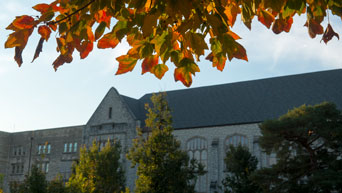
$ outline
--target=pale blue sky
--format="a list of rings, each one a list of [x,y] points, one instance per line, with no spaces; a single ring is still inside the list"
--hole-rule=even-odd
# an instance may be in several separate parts
[[[0,2],[0,40],[1,44],[0,53],[0,131],[14,132],[85,124],[110,87],[115,87],[121,94],[135,98],[139,98],[147,93],[179,89],[188,89],[179,82],[175,82],[173,76],[174,67],[171,66],[163,79],[159,80],[151,74],[141,75],[141,68],[138,63],[133,72],[118,76],[114,75],[117,69],[116,57],[126,53],[128,45],[123,43],[114,49],[102,50],[95,49],[85,60],[80,60],[78,55],[74,54],[74,62],[60,67],[56,73],[51,64],[58,55],[55,48],[56,46],[54,34],[44,46],[41,56],[33,63],[31,63],[35,48],[38,42],[38,36],[35,32],[23,54],[24,63],[20,69],[13,59],[15,49],[4,49],[3,45],[10,31],[4,30],[16,15],[38,15],[30,8],[34,5],[43,1],[13,0]],[[290,33],[283,33],[276,35],[254,19],[251,32],[238,20],[233,30],[243,38],[240,42],[247,50],[249,62],[234,60],[227,63],[223,73],[215,69],[202,56],[199,64],[201,71],[194,78],[191,88],[278,76],[333,69],[342,68],[342,43],[335,38],[326,45],[320,42],[321,35],[315,39],[311,39],[307,33],[307,28],[303,26],[305,22],[305,15],[296,18]],[[333,28],[342,36],[342,25],[341,18],[330,17]],[[327,25],[325,20],[324,27]]]

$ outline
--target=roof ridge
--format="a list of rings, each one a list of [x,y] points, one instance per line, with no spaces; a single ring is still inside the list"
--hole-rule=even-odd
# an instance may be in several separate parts
[[[275,79],[292,77],[310,75],[314,74],[325,73],[333,71],[338,71],[342,70],[342,69],[336,68],[338,69],[334,69],[319,71],[307,72],[298,74],[294,74],[284,75],[272,77],[262,78],[250,80],[246,80],[228,83],[224,83],[220,84],[203,86],[188,88],[177,89],[173,90],[165,91],[163,91],[167,93],[172,92],[179,92],[193,90],[198,89],[202,89],[212,87],[217,87],[235,84],[245,83],[259,81]],[[152,93],[147,93],[135,100],[140,100],[145,97],[153,94],[157,92],[150,92]]]

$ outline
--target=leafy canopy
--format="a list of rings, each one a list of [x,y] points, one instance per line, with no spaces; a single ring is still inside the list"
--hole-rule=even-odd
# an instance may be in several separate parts
[[[124,171],[121,164],[120,159],[121,146],[119,142],[115,142],[111,144],[109,140],[101,151],[99,145],[95,140],[92,145],[88,151],[85,147],[80,150],[80,158],[79,163],[73,166],[74,172],[69,179],[67,186],[71,192],[76,193],[109,193],[125,191],[125,178]]]
[[[127,156],[132,162],[132,167],[137,166],[137,176],[135,192],[140,193],[194,193],[195,182],[198,175],[204,175],[203,166],[199,164],[194,160],[190,161],[187,153],[180,149],[180,142],[176,140],[176,139],[172,133],[173,130],[171,124],[172,124],[170,111],[164,94],[160,94],[158,95],[153,95],[151,99],[153,106],[151,109],[147,104],[146,108],[148,112],[145,122],[148,130],[147,136],[143,136],[143,133],[139,130],[138,137],[134,140],[133,145]]]
[[[278,119],[266,121],[260,125],[262,135],[260,139],[260,145],[267,153],[274,152],[277,156],[277,163],[270,168],[265,168],[258,172],[255,179],[263,188],[267,192],[291,192],[295,193],[306,192],[318,193],[325,192],[342,192],[342,162],[341,158],[342,152],[342,114],[333,103],[324,103],[314,106],[301,106],[290,111]]]
[[[71,193],[65,186],[65,185],[63,181],[63,177],[61,175],[57,175],[53,180],[48,183],[47,192],[48,193]]]
[[[322,40],[326,43],[335,36],[339,38],[338,34],[334,32],[330,24],[326,28],[325,33],[321,23],[330,9],[332,14],[342,17],[342,5],[341,0],[197,0],[65,0],[56,0],[49,4],[38,4],[32,7],[41,14],[36,17],[26,15],[18,16],[6,29],[15,31],[9,35],[4,48],[15,48],[15,59],[19,66],[23,63],[22,52],[26,45],[28,39],[36,27],[41,38],[38,43],[33,60],[40,56],[44,41],[48,41],[52,32],[56,33],[57,50],[60,54],[53,63],[54,70],[65,63],[71,63],[73,59],[72,55],[75,50],[79,52],[81,60],[86,58],[92,50],[96,42],[99,49],[115,48],[125,37],[131,47],[126,54],[115,59],[120,63],[116,74],[122,74],[133,70],[138,60],[142,60],[142,74],[149,72],[161,79],[168,70],[166,62],[170,60],[176,67],[174,73],[175,81],[181,81],[184,85],[189,87],[192,82],[192,76],[201,70],[196,62],[200,60],[200,56],[204,55],[204,51],[210,49],[211,53],[205,58],[211,61],[213,66],[222,72],[228,58],[229,62],[234,58],[248,61],[245,48],[237,40],[241,38],[231,30],[235,23],[237,16],[241,15],[242,22],[250,29],[253,18],[257,17],[260,22],[276,34],[283,32],[289,32],[292,24],[294,15],[306,14],[307,18],[305,25],[308,29],[309,35],[313,38],[318,34],[324,34]],[[206,37],[210,37],[209,42],[204,41]],[[107,27],[111,32],[104,33]]]

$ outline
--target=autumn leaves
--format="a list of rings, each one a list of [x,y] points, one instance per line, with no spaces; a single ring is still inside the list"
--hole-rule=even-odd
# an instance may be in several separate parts
[[[334,32],[330,23],[324,32],[323,28],[320,24],[326,16],[326,11],[331,10],[332,14],[342,16],[340,0],[332,0],[328,1],[322,0],[286,0],[282,1],[266,0],[131,0],[98,0],[80,1],[56,0],[49,4],[38,4],[32,8],[41,14],[35,18],[30,16],[24,15],[16,18],[6,29],[14,31],[8,38],[5,44],[5,48],[15,48],[15,59],[19,66],[23,63],[21,55],[34,28],[38,28],[38,33],[41,37],[35,52],[33,60],[37,58],[42,50],[44,41],[48,41],[51,33],[56,32],[57,50],[60,54],[53,64],[55,69],[64,64],[72,62],[74,50],[78,51],[82,60],[91,53],[96,42],[99,49],[114,48],[125,38],[131,47],[126,54],[116,58],[119,64],[116,74],[122,74],[132,71],[140,59],[142,63],[142,74],[149,72],[161,79],[169,69],[168,60],[175,64],[174,79],[189,87],[192,83],[192,76],[201,69],[196,64],[208,49],[212,52],[204,59],[211,61],[213,66],[222,72],[228,59],[230,61],[234,58],[248,61],[246,51],[242,45],[237,42],[240,37],[231,30],[239,14],[244,24],[250,29],[254,16],[260,22],[275,33],[288,32],[291,28],[294,15],[306,13],[309,35],[313,38],[318,34],[323,34],[322,41],[326,43],[335,36],[339,38],[338,34]],[[110,31],[105,33],[107,27]],[[209,37],[209,42],[205,40]]]

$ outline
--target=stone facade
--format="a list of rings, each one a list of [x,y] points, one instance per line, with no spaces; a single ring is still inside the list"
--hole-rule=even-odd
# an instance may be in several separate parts
[[[5,156],[6,160],[1,162],[0,169],[1,173],[5,175],[5,183],[4,181],[5,192],[9,192],[9,183],[17,181],[24,181],[25,176],[33,165],[36,165],[42,169],[46,174],[47,180],[51,180],[58,175],[62,175],[65,180],[69,178],[73,161],[78,159],[79,149],[82,143],[82,134],[84,126],[75,126],[71,127],[60,128],[13,133],[8,133],[5,139],[0,136],[0,147],[2,151],[0,151],[0,158]],[[0,135],[5,136],[2,132]]]
[[[206,166],[207,173],[198,179],[195,191],[205,193],[220,192],[221,183],[224,178],[224,159],[227,146],[241,144],[245,145],[259,159],[259,167],[267,167],[275,163],[275,155],[267,155],[259,148],[258,139],[261,134],[258,125],[263,120],[277,117],[291,109],[302,104],[316,104],[325,101],[334,102],[338,108],[342,109],[342,88],[339,84],[342,80],[342,69],[323,72],[267,79],[230,84],[167,92],[167,95],[173,118],[174,134],[181,143],[181,148],[187,152],[190,158],[194,158]],[[145,113],[144,104],[149,102],[150,93],[139,99],[133,99],[119,94],[117,90],[111,88],[108,92],[86,124],[79,126],[13,133],[0,132],[0,173],[5,175],[5,192],[8,192],[8,185],[15,181],[22,181],[34,163],[47,173],[47,179],[51,180],[58,174],[62,175],[65,181],[70,177],[72,162],[79,158],[79,148],[83,145],[89,146],[95,140],[103,145],[108,140],[120,140],[123,149],[122,160],[126,172],[127,186],[133,191],[136,177],[136,168],[130,168],[130,162],[125,159],[125,154],[132,145],[132,141],[136,136],[136,127],[144,127]]]
[[[72,162],[78,159],[79,148],[83,144],[89,147],[94,139],[102,144],[109,140],[120,140],[123,150],[122,158],[132,145],[132,141],[136,136],[136,128],[141,126],[141,121],[136,119],[135,115],[131,111],[121,96],[113,87],[104,98],[85,126],[79,126],[13,133],[0,133],[1,144],[0,159],[1,163],[0,171],[5,174],[6,184],[16,181],[22,181],[30,168],[33,164],[37,164],[46,172],[48,180],[51,180],[58,174],[62,175],[66,181],[70,175]],[[200,147],[201,153],[200,161],[206,166],[207,174],[199,179],[196,189],[200,192],[210,192],[219,191],[219,187],[224,177],[224,161],[227,138],[234,136],[245,136],[248,140],[247,147],[256,155],[261,155],[260,151],[255,148],[255,140],[260,134],[258,124],[250,124],[232,125],[175,130],[174,134],[181,143],[181,148],[194,154],[189,156],[199,159],[195,155],[196,147],[192,148],[189,143],[197,144]],[[130,162],[123,158],[123,165],[126,171],[127,185],[133,191],[136,177],[136,169],[130,167]],[[78,148],[74,151],[76,143]],[[269,163],[262,163],[265,166]],[[50,144],[50,150],[47,149]],[[7,185],[5,190],[8,191]]]

